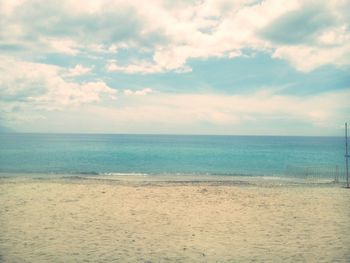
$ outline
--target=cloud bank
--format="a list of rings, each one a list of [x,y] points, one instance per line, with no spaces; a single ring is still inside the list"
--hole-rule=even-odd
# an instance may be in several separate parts
[[[262,134],[279,134],[310,135],[315,134],[315,130],[320,131],[316,134],[329,134],[335,129],[341,129],[340,123],[350,113],[347,104],[350,95],[350,91],[332,92],[321,95],[301,98],[300,97],[280,95],[270,91],[259,91],[259,92],[243,95],[227,96],[215,94],[150,94],[146,96],[128,96],[128,103],[116,107],[112,104],[107,105],[97,104],[86,104],[81,107],[70,107],[63,111],[52,111],[42,112],[40,122],[31,119],[33,108],[25,114],[19,114],[20,118],[16,118],[16,112],[12,113],[14,118],[12,123],[14,127],[26,121],[28,131],[39,131],[45,128],[51,132],[64,132],[69,127],[71,132],[137,133],[171,133],[204,134]],[[64,119],[65,123],[63,127],[55,120]]]
[[[341,0],[323,1],[282,1],[276,0],[254,1],[250,0],[242,1],[211,0],[205,1],[178,1],[174,3],[167,1],[148,1],[146,5],[136,1],[103,0],[99,1],[74,1],[70,0],[54,1],[23,0],[19,1],[5,0],[0,3],[1,23],[0,48],[10,50],[22,51],[23,55],[56,52],[72,56],[86,52],[115,54],[119,49],[134,49],[152,54],[148,60],[136,61],[132,59],[122,65],[106,61],[106,70],[133,73],[141,73],[150,74],[174,70],[180,72],[190,71],[187,62],[191,59],[205,59],[211,57],[235,57],[231,54],[244,54],[244,50],[250,49],[267,52],[273,57],[289,61],[296,69],[307,72],[323,65],[331,64],[342,66],[350,64],[350,47],[349,18],[347,11],[350,7],[350,2]]]
[[[350,63],[350,2],[346,0],[300,0],[292,1],[270,0],[241,0],[235,1],[219,0],[183,1],[154,0],[145,2],[114,0],[54,0],[50,1],[34,0],[1,0],[0,6],[0,120],[2,124],[22,130],[35,131],[49,127],[61,129],[50,122],[51,118],[65,121],[71,131],[93,130],[102,126],[101,131],[122,132],[144,131],[157,132],[152,127],[158,127],[159,131],[187,131],[194,133],[246,132],[243,127],[262,127],[287,122],[308,127],[327,127],[334,130],[348,113],[350,78],[334,81],[335,90],[319,88],[324,92],[309,92],[309,97],[278,92],[284,87],[270,87],[263,83],[254,83],[248,68],[236,69],[253,89],[249,91],[232,86],[233,92],[224,93],[220,85],[201,83],[201,77],[196,71],[195,64],[213,60],[228,61],[254,57],[261,53],[276,61],[282,61],[304,76],[316,71],[330,69],[348,72]],[[184,76],[188,83],[200,83],[202,88],[188,84],[188,88],[175,89],[178,75]],[[204,71],[209,75],[215,75],[216,65]],[[123,90],[117,100],[117,90]],[[170,89],[168,85],[171,80],[174,84]],[[85,121],[86,125],[74,126]],[[227,79],[231,72],[227,70]]]

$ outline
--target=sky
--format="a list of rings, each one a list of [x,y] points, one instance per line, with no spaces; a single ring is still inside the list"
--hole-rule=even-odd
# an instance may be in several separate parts
[[[55,133],[124,133],[161,134],[274,135],[343,135],[344,122],[350,120],[350,0],[296,0],[292,1],[274,0],[203,0],[189,1],[153,0],[148,1],[90,0],[0,0],[0,131]]]

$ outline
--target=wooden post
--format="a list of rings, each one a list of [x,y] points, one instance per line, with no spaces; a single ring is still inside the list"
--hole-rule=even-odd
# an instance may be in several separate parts
[[[346,166],[346,176],[347,184],[347,188],[350,188],[349,186],[349,182],[348,167],[348,157],[349,159],[348,151],[348,147],[347,132],[347,123],[345,123],[345,150]]]

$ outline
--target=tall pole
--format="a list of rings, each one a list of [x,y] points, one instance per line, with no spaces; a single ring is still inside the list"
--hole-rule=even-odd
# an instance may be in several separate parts
[[[346,166],[346,176],[347,184],[347,188],[349,188],[349,181],[348,166],[348,157],[349,159],[348,151],[348,147],[347,132],[347,123],[345,123],[345,150]]]

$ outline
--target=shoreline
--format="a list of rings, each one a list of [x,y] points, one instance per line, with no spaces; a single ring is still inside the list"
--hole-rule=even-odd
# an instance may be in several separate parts
[[[294,177],[271,175],[230,175],[186,174],[158,174],[136,173],[67,173],[37,173],[33,172],[27,173],[18,173],[0,172],[0,180],[48,180],[46,181],[55,180],[84,180],[107,181],[118,181],[122,183],[143,183],[159,182],[166,183],[205,183],[207,182],[225,184],[235,184],[266,185],[270,184],[291,185],[296,184],[303,185],[333,185],[342,186],[345,181],[343,180],[335,181],[334,178],[326,177],[322,178],[304,177]]]

